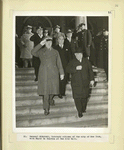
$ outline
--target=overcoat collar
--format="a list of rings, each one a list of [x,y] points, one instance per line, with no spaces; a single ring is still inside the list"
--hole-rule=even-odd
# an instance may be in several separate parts
[[[86,62],[86,58],[82,58],[82,61],[81,62],[75,58],[75,62],[77,63],[74,64],[78,65],[82,65],[83,66]]]

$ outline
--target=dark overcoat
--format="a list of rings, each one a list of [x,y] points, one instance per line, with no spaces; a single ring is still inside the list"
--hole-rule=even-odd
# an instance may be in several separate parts
[[[33,33],[35,34],[29,39],[34,42],[34,47],[38,45],[43,39],[43,36],[41,39],[40,37],[37,33]],[[40,63],[40,59],[37,57],[33,56],[33,66],[35,67],[39,67]]]
[[[84,29],[84,30],[77,33],[78,41],[78,46],[81,47],[82,47],[83,52],[87,53],[85,54],[88,58],[90,55],[90,46],[87,46],[92,44],[92,36],[89,30]]]
[[[101,47],[103,50],[103,59],[104,59],[103,63],[103,67],[106,73],[107,77],[108,80],[108,37],[104,36],[101,42],[102,47]]]
[[[54,49],[56,49],[59,53],[61,60],[64,71],[65,71],[66,68],[69,61],[68,54],[68,50],[66,46],[64,45],[62,49],[59,45],[55,46]]]
[[[80,61],[79,61],[75,58],[71,61],[70,61],[66,69],[66,71],[72,75],[71,82],[73,97],[74,99],[79,98],[88,98],[89,94],[89,88],[90,84],[89,86],[91,80],[94,80],[94,76],[92,68],[90,63],[88,59],[87,58],[83,58],[81,63]],[[80,65],[82,66],[82,70],[76,70],[77,65],[78,66]]]
[[[70,41],[66,38],[64,42],[64,46],[65,45],[68,59],[69,62],[73,57],[73,54],[71,44],[72,46],[72,40]]]
[[[63,80],[59,80],[60,89],[60,93],[61,95],[65,95],[66,86],[67,80],[68,78],[66,77],[68,77],[66,72],[66,68],[69,60],[68,53],[68,49],[66,49],[65,44],[62,49],[58,44],[56,47],[55,45],[55,48],[59,53],[61,60],[64,71],[64,73],[65,75]]]
[[[42,48],[38,51],[33,54],[35,56],[40,58],[41,63],[39,68],[38,81],[38,94],[40,95],[55,94],[53,95],[59,94],[59,75],[64,75],[64,73],[60,57],[58,51],[52,48],[50,49],[52,50],[50,50],[45,47],[43,48]]]

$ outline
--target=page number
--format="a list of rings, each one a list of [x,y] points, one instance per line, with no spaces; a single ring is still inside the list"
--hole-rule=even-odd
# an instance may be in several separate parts
[[[111,14],[111,11],[108,11],[108,14]]]
[[[118,4],[115,4],[115,7],[118,7]]]

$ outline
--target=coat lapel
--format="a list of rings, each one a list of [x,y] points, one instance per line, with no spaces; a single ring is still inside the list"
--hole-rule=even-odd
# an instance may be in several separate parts
[[[76,66],[79,65],[83,66],[86,62],[84,58],[83,57],[81,62],[75,58],[75,64]]]

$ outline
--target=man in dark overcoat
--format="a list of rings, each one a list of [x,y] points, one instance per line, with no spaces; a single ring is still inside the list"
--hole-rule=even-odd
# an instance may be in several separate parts
[[[66,87],[67,81],[67,74],[65,70],[66,70],[67,65],[69,61],[68,53],[68,49],[67,48],[65,44],[64,46],[64,36],[60,35],[57,40],[58,40],[58,45],[54,47],[59,53],[61,60],[64,71],[65,77],[64,75],[64,80],[60,80],[60,92],[59,96],[58,94],[59,98],[63,98],[63,96],[65,96]]]
[[[39,26],[36,27],[36,33],[35,31],[34,35],[29,39],[34,42],[34,47],[40,43],[43,39],[43,28]],[[35,72],[35,77],[36,75],[35,81],[38,81],[38,74],[40,63],[40,59],[37,57],[33,56],[33,65]]]
[[[83,112],[87,111],[86,110],[87,102],[87,100],[89,96],[89,93],[90,83],[92,87],[94,84],[94,76],[92,68],[90,63],[88,59],[83,57],[82,49],[80,48],[79,47],[75,53],[75,58],[69,62],[68,67],[67,65],[66,71],[72,75],[71,82],[73,96],[78,113],[78,116],[81,117],[83,116]]]
[[[72,58],[73,56],[72,49],[72,45],[71,47],[72,43],[72,34],[73,34],[71,30],[72,29],[68,29],[66,35],[66,37],[64,41],[64,46],[65,44],[67,54],[68,56],[68,57],[69,62]]]
[[[89,57],[90,55],[90,47],[92,43],[92,36],[90,32],[90,31],[85,29],[85,25],[86,24],[83,23],[79,24],[78,28],[77,33],[78,46],[82,48],[84,58],[85,57]]]
[[[108,50],[108,36],[109,32],[107,30],[103,30],[103,35],[101,39],[101,44],[100,42],[101,46],[101,50],[103,51],[103,60],[104,58],[103,63],[103,67],[105,71],[106,75],[106,81],[108,81],[108,53],[109,55]]]
[[[59,94],[59,76],[62,81],[64,78],[64,73],[60,57],[58,51],[52,48],[52,38],[50,37],[48,37],[45,39],[32,50],[32,55],[33,55],[40,58],[41,63],[40,64],[38,76],[38,95],[43,95],[43,104],[44,114],[47,115],[49,114],[50,105],[54,105],[53,95],[54,96]],[[43,49],[42,47],[45,43],[45,47]]]

